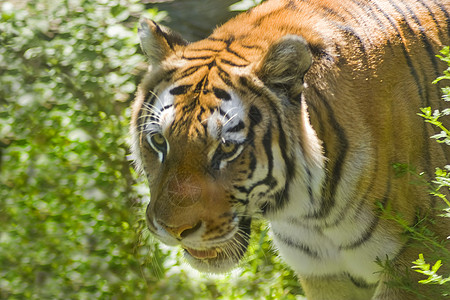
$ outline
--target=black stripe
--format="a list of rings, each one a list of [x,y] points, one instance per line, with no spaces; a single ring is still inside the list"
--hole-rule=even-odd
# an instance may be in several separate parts
[[[369,1],[370,5],[367,4],[367,2],[363,3],[361,3],[357,0],[350,0],[354,3],[359,7],[363,9],[367,15],[369,17],[376,21],[377,25],[381,28],[381,30],[384,34],[386,42],[386,47],[392,50],[392,45],[390,36],[386,27],[384,23],[378,16],[378,12],[380,9],[373,1]],[[375,10],[374,12],[374,8],[371,6],[373,5],[375,6]]]
[[[205,66],[203,65],[199,65],[201,66],[197,66],[191,67],[183,71],[175,80],[176,81],[183,79],[193,74],[199,70],[201,68]]]
[[[151,21],[155,27],[158,35],[163,36],[168,45],[171,49],[172,50],[174,50],[174,47],[172,43],[168,37],[162,30],[158,24],[152,20]]]
[[[311,87],[326,110],[327,111],[328,121],[337,137],[336,141],[337,147],[331,151],[338,153],[334,161],[327,160],[326,163],[325,169],[330,171],[326,174],[326,178],[322,190],[322,201],[320,210],[311,216],[313,218],[326,218],[335,204],[335,199],[336,191],[341,179],[343,167],[349,145],[345,132],[343,128],[336,119],[332,109],[326,98],[322,96],[319,90],[315,86]],[[327,141],[323,141],[324,148],[325,150]]]
[[[206,122],[203,122],[202,117],[206,110],[203,106],[200,106],[200,111],[197,116],[197,119],[199,123],[203,128],[205,136],[207,136],[208,135],[207,124]]]
[[[170,94],[175,96],[176,95],[181,95],[187,93],[187,91],[193,86],[191,85],[180,85],[180,86],[173,88],[169,91]]]
[[[155,101],[154,101],[156,98],[155,91],[154,93],[155,87],[156,87],[163,82],[167,82],[171,80],[170,75],[174,74],[173,73],[174,69],[169,69],[164,75],[164,77],[154,84],[148,87],[145,92],[144,98],[144,102],[149,103],[153,105]]]
[[[386,35],[386,27],[385,27],[383,22],[379,19],[376,13],[374,13],[373,8],[369,5],[366,3],[363,4],[357,0],[351,0],[351,1],[367,13],[370,17],[376,21],[378,26],[383,29],[383,33],[384,32],[386,37],[388,37],[388,35]],[[370,4],[372,4],[371,2]]]
[[[427,37],[427,34],[420,21],[413,11],[408,7],[407,8],[407,9],[411,16],[413,20],[418,26],[420,30],[421,34],[419,35],[424,45],[429,57],[432,61],[433,67],[435,71],[435,77],[439,76],[438,67],[438,63],[436,55],[436,51],[433,48],[433,47]],[[410,26],[408,26],[410,33],[416,36],[417,36]],[[406,16],[401,12],[403,17],[406,18]]]
[[[231,100],[231,95],[227,92],[224,90],[219,88],[213,87],[213,92],[215,96],[216,97],[222,100],[227,101]]]
[[[200,106],[200,111],[197,116],[197,121],[198,119],[199,123],[202,123],[202,115],[204,114],[205,110],[206,109],[202,106]]]
[[[226,132],[238,132],[244,129],[245,127],[244,121],[240,120],[237,125],[234,126],[226,130]]]
[[[307,173],[308,179],[308,187],[307,187],[310,203],[310,204],[314,204],[315,202],[315,201],[312,189],[312,175],[310,170],[306,165],[305,168]]]
[[[288,200],[289,186],[290,182],[294,176],[296,166],[294,159],[291,159],[287,153],[287,142],[286,135],[283,129],[282,119],[279,114],[276,114],[277,120],[277,127],[279,131],[279,135],[278,142],[285,165],[285,182],[282,190],[276,193],[275,198],[275,203],[267,202],[263,205],[263,213],[271,212],[275,209],[281,209]],[[259,184],[267,184],[270,188],[274,188],[277,183],[276,179],[272,176],[273,168],[273,156],[271,146],[272,148],[272,133],[269,126],[270,132],[267,131],[264,137],[265,143],[263,142],[269,165],[268,176],[263,180],[252,187],[252,189]],[[253,93],[259,96],[263,96],[263,91],[257,88],[245,77],[240,77],[239,82]],[[254,106],[250,106],[249,119],[259,123],[262,118],[261,112]],[[250,138],[254,138],[253,126],[250,126],[248,137]],[[278,109],[275,107],[274,103],[270,103],[272,106],[272,111],[276,113]],[[269,132],[270,134],[270,144],[269,141]]]
[[[254,172],[256,168],[257,162],[256,156],[255,156],[254,152],[250,152],[250,162],[248,167],[249,173],[247,177],[249,179],[251,179],[253,176]]]
[[[157,97],[155,93],[151,93],[149,92],[150,95],[147,101],[144,102],[143,106],[145,106],[145,104],[152,106],[155,104]]]
[[[208,40],[218,42],[222,42],[226,43],[228,42],[224,39],[216,38],[212,36],[210,36],[206,38]]]
[[[250,189],[250,192],[259,186],[263,185],[267,186],[270,192],[273,192],[273,189],[277,186],[278,182],[273,176],[273,169],[274,165],[272,147],[272,133],[271,124],[269,124],[266,133],[265,133],[262,141],[263,145],[267,158],[268,167],[267,168],[267,174],[265,178],[253,184]],[[261,204],[261,209],[264,216],[267,212],[272,212],[280,207],[279,203],[285,198],[285,185],[281,190],[273,194],[273,197]],[[274,203],[270,200],[275,200],[275,203]],[[283,196],[282,200],[278,199]]]
[[[172,104],[167,104],[169,105],[165,105],[160,111],[161,112],[170,108],[174,105]]]
[[[211,160],[211,168],[215,170],[219,170],[220,168],[220,164],[225,161],[230,157],[234,155],[236,152],[238,148],[236,145],[235,150],[229,153],[225,153],[222,151],[220,146],[219,146],[213,156]]]
[[[248,117],[250,121],[250,127],[252,128],[257,125],[262,121],[262,116],[260,110],[254,105],[252,105],[249,110]]]
[[[230,117],[226,114],[228,113],[223,110],[221,109],[223,108],[220,108],[216,111],[218,111],[220,115],[227,118],[228,121]]]
[[[317,259],[321,258],[320,257],[319,253],[308,246],[306,245],[300,244],[294,241],[288,237],[282,235],[276,232],[274,232],[275,237],[283,243],[292,248],[298,249],[312,258]]]
[[[427,9],[429,15],[432,17],[435,27],[438,28],[440,33],[442,33],[442,31],[441,24],[438,22],[434,13],[430,8],[425,2],[421,0],[417,0],[421,5]]]
[[[297,11],[298,9],[298,7],[295,2],[296,1],[290,0],[285,6],[286,9],[289,10],[293,10]]]
[[[217,65],[216,62],[215,58],[214,60],[213,60],[207,65],[208,69],[209,70],[210,70],[215,66]]]
[[[336,18],[342,20],[340,21],[345,23],[347,22],[347,18],[344,16],[343,16],[330,8],[326,6],[319,6],[319,8],[323,10],[324,14],[323,15],[325,18],[330,20],[331,19],[330,16],[332,16]]]
[[[248,63],[249,63],[247,59],[246,59],[235,51],[229,48],[229,46],[227,46],[226,50],[231,54],[232,54],[238,58]]]
[[[418,89],[419,95],[421,99],[425,99],[425,103],[427,101],[424,96],[423,89],[420,83],[420,79],[418,74],[413,64],[413,61],[404,45],[401,48],[405,57],[409,69]],[[388,20],[397,33],[397,35],[401,40],[401,34],[399,29],[395,23],[392,19],[392,17],[383,11],[382,12],[384,15]],[[393,7],[398,11],[398,7],[390,0],[389,1]],[[414,33],[412,30],[408,25],[405,18],[405,22],[410,32],[412,32],[412,33],[414,37]]]
[[[262,117],[259,110],[256,106],[252,105],[249,110],[248,117],[250,121],[249,129],[247,134],[246,143],[250,144],[250,145],[254,146],[254,137],[255,139],[254,127],[260,123],[262,118]]]
[[[352,47],[356,46],[359,50],[361,54],[365,54],[366,52],[363,39],[359,36],[351,26],[343,25],[337,23],[331,22],[333,25],[341,31],[353,37],[353,38],[356,42],[356,45],[352,43]],[[366,55],[362,56],[363,60],[363,65],[366,66],[368,65],[367,61],[367,57],[365,56]]]
[[[347,21],[347,18],[339,14],[335,11],[327,6],[319,5],[317,1],[313,4],[317,4],[314,7],[310,0],[298,0],[306,3],[313,8],[315,12],[318,12],[319,9],[322,10],[321,15],[323,17],[326,19],[330,20],[331,19],[330,16],[337,17],[335,18],[340,19],[340,21],[345,22]]]
[[[263,89],[265,88],[261,88],[257,87],[251,83],[251,80],[246,77],[239,77],[239,84],[246,88],[250,90],[255,96],[260,97],[263,95]],[[244,90],[241,92],[246,93],[248,92]]]
[[[252,105],[249,110],[248,117],[250,121],[248,132],[246,139],[246,144],[250,145],[254,147],[254,140],[255,136],[254,131],[254,127],[258,125],[261,121],[262,120],[262,116],[260,110],[254,105]],[[257,164],[257,160],[254,152],[253,151],[249,153],[250,157],[250,161],[249,168],[250,172],[248,176],[248,179],[252,178]]]
[[[249,194],[249,190],[243,186],[233,185],[233,188],[239,191],[240,192],[248,195]]]
[[[225,84],[229,86],[232,86],[232,83],[230,75],[224,70],[219,66],[217,65],[218,75]]]
[[[419,28],[421,32],[419,35],[422,42],[425,46],[425,48],[428,53],[428,57],[431,58],[434,70],[435,70],[435,77],[439,76],[437,58],[432,46],[427,38],[420,21],[411,9],[405,4],[406,7],[413,20]],[[432,169],[430,148],[429,147],[429,138],[427,129],[427,125],[424,121],[423,126],[423,136],[425,151],[425,161],[426,171],[429,175],[434,173]],[[417,73],[415,71],[415,80],[419,89],[419,94],[422,100],[422,105],[427,106],[425,107],[431,106],[430,101],[429,91],[428,89],[430,85],[426,78],[426,72],[423,72],[424,76],[425,86],[425,95],[420,84],[420,79]],[[416,37],[417,35],[411,27],[408,22],[406,14],[391,0],[390,3],[398,13],[402,15],[404,21],[402,24],[406,26],[402,26],[408,31],[410,35]],[[415,69],[411,62],[411,68]]]
[[[366,23],[367,18],[363,17],[361,13],[356,11],[354,7],[351,7],[349,11],[344,5],[341,9],[343,9],[357,25],[357,28],[362,29],[367,39],[366,39],[370,44],[372,35],[367,32],[368,25]],[[339,24],[335,22],[330,22],[335,26],[341,30],[349,34],[355,38],[358,42],[359,46],[357,47],[360,49],[361,53],[365,54],[364,39],[360,36],[356,32],[351,26],[347,25],[349,21],[347,21],[342,24]],[[364,57],[364,66],[367,62],[367,59],[368,58]],[[356,16],[352,13],[351,10],[355,10]],[[359,8],[362,7],[358,4],[355,5]],[[365,8],[369,6],[367,4],[363,6]],[[366,13],[365,9],[363,13]],[[378,19],[378,25],[380,23]],[[352,1],[354,4],[356,2]]]
[[[371,289],[377,286],[378,284],[379,283],[371,284],[367,283],[364,279],[359,277],[355,277],[348,273],[345,273],[345,274],[356,287],[363,289]]]
[[[419,94],[423,100],[423,93],[422,88],[419,83],[419,78],[417,73],[413,65],[412,60],[407,50],[403,45],[402,47],[403,53],[407,62],[407,64],[410,70],[410,73],[413,77],[419,90]],[[401,39],[401,34],[399,29],[390,15],[389,15],[378,7],[378,8],[389,22],[396,32],[399,39]],[[409,26],[408,27],[409,31],[412,32],[414,38],[415,38],[415,34]],[[398,9],[395,4],[390,1],[394,8]]]
[[[234,50],[230,48],[231,44],[235,41],[235,38],[232,36],[227,39],[219,39],[212,37],[206,38],[209,40],[218,42],[222,42],[226,44],[226,48],[225,50],[229,53],[235,56],[241,60],[245,61],[247,64],[245,65],[239,65],[228,60],[222,59],[221,60],[223,63],[234,66],[247,66],[248,64],[249,63],[247,59],[246,59],[241,55]],[[223,50],[221,50],[216,50],[216,52],[219,52]]]
[[[194,93],[200,93],[203,89],[205,85],[205,81],[206,83],[208,79],[207,80],[207,75],[205,75],[197,84],[194,89]]]
[[[233,62],[229,60],[220,58],[219,60],[220,62],[228,65],[234,67],[246,67],[249,65],[247,64],[238,64]]]
[[[307,105],[309,109],[310,107],[309,114],[310,112],[311,119],[317,119],[317,124],[314,129],[317,134],[317,135],[322,142],[323,140],[322,136],[323,137],[325,133],[324,124],[325,124],[323,120],[322,121],[321,116],[317,108],[313,102],[307,102]],[[323,146],[324,153],[328,153],[326,147],[323,143],[322,148]],[[306,102],[308,97],[306,95]],[[312,116],[311,115],[314,114],[314,117]]]
[[[272,142],[272,126],[269,122],[267,130],[263,137],[262,142],[267,158],[268,167],[267,174],[266,178],[263,180],[266,184],[267,183],[271,181],[274,163],[273,161]]]
[[[274,163],[273,161],[272,142],[272,133],[271,124],[269,124],[268,128],[263,137],[262,144],[267,157],[267,161],[268,165],[267,170],[267,174],[265,178],[255,183],[251,186],[249,190],[250,192],[257,187],[261,185],[266,185],[270,187],[268,188],[273,188],[275,187],[277,183],[276,179],[272,176]]]
[[[183,55],[182,58],[188,60],[208,60],[213,58],[214,57],[210,55],[208,56],[204,56],[192,57],[188,57]]]
[[[361,198],[359,198],[358,204],[357,204],[353,214],[354,217],[361,215],[361,212],[370,197],[370,196],[375,185],[375,183],[378,177],[378,160],[375,160],[375,165],[374,170],[372,174],[370,182],[368,186],[369,187]],[[348,214],[345,213],[349,210],[346,206],[340,214],[338,214],[339,218],[335,220],[335,222],[326,225],[327,228],[336,227],[340,225],[343,221],[347,219],[348,215]],[[354,207],[354,203],[350,203],[347,205],[353,205]],[[377,153],[376,149],[374,152]]]
[[[281,209],[289,200],[289,191],[290,183],[294,177],[295,173],[296,165],[295,159],[289,157],[287,150],[288,150],[286,135],[283,128],[283,124],[281,119],[280,114],[276,113],[277,119],[277,124],[279,132],[279,138],[278,142],[281,154],[284,162],[285,168],[285,175],[286,179],[285,181],[285,185],[282,191],[276,199],[276,205],[277,203],[276,209]],[[273,106],[272,111],[276,112],[277,110]]]
[[[422,100],[422,106],[430,106],[428,97],[424,93],[423,88],[421,84],[419,76],[413,64],[413,61],[404,45],[404,40],[401,48],[411,75],[413,79],[418,90],[419,96]],[[393,1],[389,0],[390,4],[394,7],[394,9],[402,15],[405,21],[406,29],[413,35],[412,38],[416,38],[416,35],[409,25],[404,14]],[[395,23],[392,19],[392,17],[378,7],[378,8],[389,22],[394,29],[397,33],[397,37],[401,40],[401,35],[399,29]],[[426,150],[427,154],[426,159],[427,173],[432,174],[431,168],[429,148],[429,143],[425,142],[425,147],[429,149]],[[423,137],[424,141],[428,141],[427,125],[424,121],[423,126]]]
[[[230,195],[230,197],[231,201],[235,203],[239,203],[245,205],[247,205],[249,203],[248,199],[242,199],[238,198],[233,195]]]
[[[257,45],[245,45],[241,44],[240,46],[243,48],[250,49],[257,49],[261,50],[262,48],[261,46]]]
[[[263,215],[264,215],[269,212],[272,213],[277,210],[283,208],[286,203],[288,203],[288,197],[290,185],[290,181],[286,181],[284,185],[280,190],[276,192],[273,197],[275,204],[276,202],[276,206],[272,206],[270,202],[266,207],[265,211],[263,211]]]
[[[383,211],[379,210],[381,211],[377,212],[372,221],[366,229],[364,230],[359,239],[347,245],[338,247],[341,250],[351,250],[359,247],[366,243],[372,236],[378,225]],[[381,206],[386,209],[389,198],[391,191],[391,176],[388,176],[388,179],[386,185],[386,189],[385,193],[381,202]]]
[[[446,9],[442,3],[438,1],[434,1],[435,5],[438,6],[442,13],[444,14],[446,18],[446,22],[445,22],[447,25],[447,31],[445,36],[447,37],[447,36],[450,32],[450,12],[446,10]]]
[[[267,19],[269,19],[273,17],[271,16],[278,14],[276,13],[283,12],[284,10],[284,8],[279,8],[279,9],[272,11],[267,14],[260,17],[253,22],[253,27],[258,27]]]
[[[172,76],[178,69],[179,68],[173,68],[165,70],[165,73],[163,78],[162,81],[170,81]]]
[[[192,49],[190,47],[189,51],[196,52],[209,51],[217,53],[218,52],[222,51],[221,49],[219,50],[220,49],[204,48],[200,48],[194,49],[196,48]]]

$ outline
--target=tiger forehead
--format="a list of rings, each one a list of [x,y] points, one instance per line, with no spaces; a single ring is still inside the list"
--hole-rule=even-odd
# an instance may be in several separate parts
[[[174,97],[174,101],[175,105],[181,114],[185,115],[189,113],[199,114],[204,115],[206,111],[211,113],[223,106],[225,102],[236,102],[236,96],[232,96],[233,92],[229,80],[228,75],[220,74],[221,68],[216,68],[207,64],[200,64],[195,66],[188,66],[181,69],[172,81],[173,83],[168,90],[169,94]]]
[[[167,93],[173,97],[173,106],[175,107],[174,118],[169,129],[170,135],[184,136],[192,139],[201,137],[208,138],[212,138],[216,140],[228,140],[239,141],[243,139],[245,108],[239,96],[230,89],[226,90],[212,85],[208,87],[199,88],[192,85],[175,85],[168,88]]]
[[[233,38],[223,39],[216,37],[211,37],[203,41],[191,44],[184,49],[179,62],[175,64],[178,68],[172,74],[171,80],[172,84],[168,89],[168,93],[173,97],[176,110],[175,118],[171,128],[171,133],[187,134],[192,137],[208,134],[217,139],[225,139],[224,135],[235,140],[239,140],[237,129],[243,128],[243,122],[244,106],[240,98],[231,87],[233,86],[233,77],[235,73],[242,74],[242,70],[250,65],[250,61],[245,58],[245,52]],[[224,134],[227,128],[233,128],[236,134]]]
[[[232,86],[232,74],[245,72],[256,61],[260,54],[255,48],[249,48],[244,46],[243,41],[233,36],[223,36],[215,34],[204,40],[193,43],[183,48],[182,52],[178,54],[175,65],[177,68],[172,78],[176,82],[181,81],[185,81],[202,83],[201,88],[207,88],[210,82],[219,83],[223,85]]]
[[[201,59],[224,65],[243,67],[248,66],[252,60],[252,57],[260,54],[258,48],[249,48],[245,42],[240,38],[228,34],[224,36],[217,33],[203,40],[191,44],[184,49],[182,57],[184,59],[193,61]]]
[[[214,100],[210,99],[206,101],[202,99],[203,104],[200,104],[200,99],[205,97],[197,96],[193,96],[191,93],[184,95],[183,99],[178,98],[175,102],[176,112],[174,121],[170,129],[170,135],[186,135],[191,138],[193,137],[206,136],[208,131],[207,124],[209,118],[214,111],[218,109],[218,105],[212,105]],[[210,102],[206,104],[205,102]]]

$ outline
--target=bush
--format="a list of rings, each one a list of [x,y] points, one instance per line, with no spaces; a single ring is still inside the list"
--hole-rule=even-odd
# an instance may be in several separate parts
[[[136,183],[125,156],[128,150],[126,141],[129,99],[136,87],[137,66],[143,59],[137,52],[135,33],[124,21],[133,18],[130,14],[140,9],[140,5],[133,7],[137,1],[108,1],[108,6],[89,1],[29,1],[20,8],[3,2],[0,24],[0,68],[2,75],[0,82],[1,169],[0,190],[0,299],[129,299],[146,292],[147,286],[141,274],[142,263],[135,257],[136,239],[136,228],[142,225],[135,218],[140,201],[137,193],[132,187]]]
[[[177,249],[166,248],[150,238],[142,217],[148,196],[147,185],[136,177],[127,159],[128,147],[126,142],[131,101],[138,82],[145,68],[145,59],[139,52],[136,24],[141,13],[158,19],[155,11],[146,9],[136,0],[72,0],[68,1],[32,0],[3,2],[0,12],[0,153],[0,299],[256,299],[295,299],[300,290],[294,275],[281,264],[270,245],[264,223],[255,225],[256,232],[246,263],[231,274],[215,277],[200,275],[184,264]]]

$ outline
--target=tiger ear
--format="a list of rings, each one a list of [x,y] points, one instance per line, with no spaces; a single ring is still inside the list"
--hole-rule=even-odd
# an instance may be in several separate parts
[[[276,91],[287,92],[290,99],[297,99],[303,89],[303,79],[305,74],[312,64],[312,56],[308,44],[302,37],[295,35],[286,35],[271,45],[259,66],[257,73],[258,77],[268,86]]]
[[[150,60],[151,64],[158,64],[165,58],[176,51],[177,47],[188,45],[188,42],[182,38],[179,34],[166,27],[159,25],[153,21],[142,17],[138,31],[141,47],[144,53]]]

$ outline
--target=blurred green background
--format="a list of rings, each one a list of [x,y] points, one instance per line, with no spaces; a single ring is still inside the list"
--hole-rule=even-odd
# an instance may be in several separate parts
[[[253,241],[247,257],[239,268],[229,274],[214,277],[196,272],[184,263],[178,249],[164,247],[151,238],[142,217],[150,193],[144,180],[136,176],[127,158],[128,153],[127,136],[131,102],[138,83],[147,66],[138,46],[136,25],[141,14],[159,21],[166,15],[137,0],[33,0],[27,1],[13,0],[9,2],[0,1],[0,299],[274,299],[301,299],[301,290],[292,272],[281,263],[269,241],[265,223],[255,224]],[[244,6],[260,1],[243,1]]]

